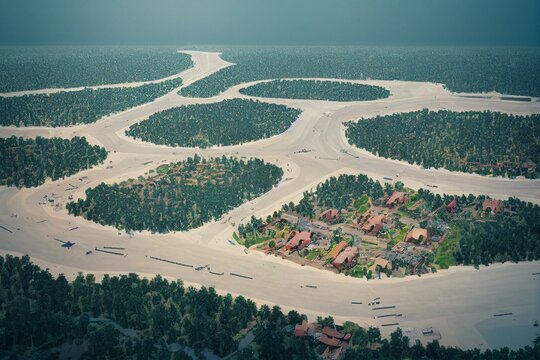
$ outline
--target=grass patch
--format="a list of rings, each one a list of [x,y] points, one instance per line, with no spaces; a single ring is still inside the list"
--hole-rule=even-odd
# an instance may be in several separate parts
[[[318,258],[321,254],[320,250],[318,249],[312,249],[314,250],[310,250],[308,254],[306,255],[306,259],[310,261],[312,261]]]
[[[160,165],[156,170],[157,173],[160,174],[165,174],[169,172],[169,164],[162,164],[164,165]]]
[[[245,240],[243,245],[247,248],[251,247],[251,246],[259,244],[272,239],[274,237],[267,235],[258,236],[262,234],[260,234],[252,237],[250,237]]]
[[[435,253],[434,262],[433,262],[436,267],[440,269],[447,269],[451,266],[456,265],[456,261],[454,257],[454,252],[459,242],[461,235],[459,228],[453,225],[448,236],[440,245],[437,249]]]

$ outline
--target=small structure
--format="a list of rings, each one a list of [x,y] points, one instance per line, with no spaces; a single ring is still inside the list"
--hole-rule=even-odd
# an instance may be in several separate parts
[[[501,200],[487,199],[483,201],[482,207],[484,212],[488,214],[488,209],[490,214],[496,214],[502,211],[502,202]]]
[[[382,226],[382,222],[383,224],[386,220],[386,216],[384,215],[375,215],[368,219],[368,220],[362,227],[362,228],[366,233],[371,232],[379,225],[377,232],[379,231]]]
[[[368,269],[374,272],[377,268],[378,265],[383,270],[387,269],[391,269],[392,267],[391,262],[388,260],[381,257],[378,257],[374,259],[374,264]]]
[[[280,217],[280,220],[295,225],[297,225],[299,220],[298,216],[286,213],[282,213]]]
[[[359,251],[357,247],[347,247],[344,251],[339,254],[331,264],[339,270],[343,268],[344,266],[348,266],[353,262],[357,255],[358,255]]]
[[[404,204],[406,200],[405,197],[405,193],[403,192],[394,191],[392,195],[390,196],[386,202],[386,205],[391,206],[393,206],[397,204]]]
[[[428,230],[417,227],[415,227],[408,232],[405,238],[406,243],[407,242],[411,242],[411,241],[420,243],[423,242],[429,242],[429,239]]]
[[[297,232],[298,231],[293,231],[289,234],[288,238],[289,240],[285,246],[285,249],[291,251],[297,249],[297,250],[301,250],[309,245],[311,241],[311,233],[307,231]]]
[[[341,251],[347,246],[347,242],[346,241],[342,241],[333,248],[330,251],[326,256],[328,258],[336,258]]]
[[[335,209],[328,209],[321,214],[321,219],[324,221],[332,223],[338,220],[339,210]]]
[[[351,334],[345,334],[331,327],[326,326],[322,329],[322,333],[319,341],[323,344],[327,346],[322,355],[323,359],[330,359],[335,360],[339,359],[344,351],[344,349],[348,346],[348,342],[351,337]]]
[[[448,212],[453,213],[455,213],[457,210],[457,200],[454,198],[447,206],[446,208]]]
[[[307,336],[308,332],[308,324],[306,320],[303,320],[301,324],[300,324],[295,325],[295,328],[294,333],[296,337],[302,337]]]

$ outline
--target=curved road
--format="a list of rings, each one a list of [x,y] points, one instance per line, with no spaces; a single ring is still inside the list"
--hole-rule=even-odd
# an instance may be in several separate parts
[[[364,173],[378,180],[390,176],[413,188],[435,183],[438,192],[486,194],[498,198],[513,196],[536,203],[540,203],[540,181],[506,179],[425,169],[397,161],[382,159],[350,146],[344,136],[343,122],[371,116],[422,109],[493,110],[518,114],[540,113],[540,102],[505,101],[497,97],[473,98],[450,93],[439,84],[397,81],[354,81],[384,86],[392,92],[391,98],[375,101],[346,103],[304,100],[263,99],[268,102],[284,104],[304,110],[299,120],[282,135],[243,145],[206,149],[173,148],[145,143],[126,137],[123,131],[132,124],[145,119],[154,112],[184,104],[216,102],[228,98],[243,97],[237,90],[250,84],[238,85],[215,97],[206,99],[186,98],[178,95],[176,90],[153,102],[102,119],[95,123],[64,128],[22,127],[0,127],[0,136],[86,136],[89,142],[103,146],[110,152],[105,164],[64,179],[30,189],[0,188],[0,224],[10,231],[0,229],[0,246],[4,253],[27,254],[53,272],[73,276],[79,271],[97,273],[120,273],[135,272],[147,275],[158,274],[173,278],[180,278],[191,284],[213,286],[221,291],[244,295],[261,303],[278,304],[286,309],[296,308],[310,315],[331,314],[338,320],[354,320],[360,323],[377,325],[398,322],[412,339],[430,340],[419,333],[419,329],[432,326],[440,330],[443,344],[482,348],[505,346],[515,347],[530,343],[536,334],[532,319],[540,319],[540,277],[532,274],[540,269],[539,262],[497,265],[479,271],[460,267],[422,278],[390,279],[369,282],[298,265],[276,257],[269,257],[257,252],[249,252],[229,242],[235,226],[252,215],[264,216],[280,208],[283,203],[298,200],[303,193],[328,177],[342,173]],[[259,157],[284,168],[284,180],[270,192],[229,212],[220,220],[187,232],[162,235],[144,232],[131,235],[69,215],[64,208],[69,196],[82,197],[86,188],[105,182],[112,183],[141,175],[164,161],[179,161],[196,153],[205,156],[231,155],[241,157]],[[179,74],[185,86],[231,64],[222,60],[217,53],[190,52],[194,61],[194,67]],[[150,256],[168,259],[196,266],[209,264],[212,271],[221,275],[153,260]],[[96,252],[94,248],[104,246],[124,247],[122,256]],[[397,306],[389,310],[373,310],[366,304],[376,297],[381,297],[381,306]],[[77,243],[69,250],[62,248],[54,238]],[[55,197],[55,204],[44,204],[43,195]],[[493,318],[494,313],[512,312],[511,317]],[[503,330],[515,335],[501,338],[493,334]],[[230,272],[250,276],[253,280],[232,276]],[[376,317],[392,313],[403,314],[398,317]],[[306,153],[293,154],[300,149],[312,150]],[[352,305],[350,301],[363,301],[363,305]],[[317,289],[305,288],[306,284],[317,285]],[[383,327],[386,332],[396,327]]]

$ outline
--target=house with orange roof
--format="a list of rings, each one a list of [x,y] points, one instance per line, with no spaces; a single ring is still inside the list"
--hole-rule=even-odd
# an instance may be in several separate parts
[[[343,268],[344,266],[348,266],[353,262],[357,255],[358,255],[359,251],[357,247],[351,247],[349,246],[338,255],[332,263],[332,265],[338,269],[339,270]]]
[[[405,241],[408,242],[429,242],[429,237],[428,230],[417,227],[415,227],[409,231],[405,237]]]
[[[308,332],[308,324],[306,320],[303,320],[301,324],[299,324],[295,325],[295,329],[294,333],[296,337],[300,337],[307,336]]]
[[[494,214],[501,212],[503,204],[501,200],[489,199],[487,199],[483,201],[482,207],[484,212],[487,213]]]
[[[392,195],[387,199],[386,204],[386,205],[391,206],[397,205],[404,204],[406,200],[405,195],[405,193],[403,192],[394,191]]]
[[[296,250],[301,250],[306,247],[311,243],[311,233],[308,231],[303,231],[299,232],[294,230],[290,232],[288,238],[289,240],[285,246],[285,249],[289,251]]]
[[[335,209],[328,209],[321,214],[321,219],[324,221],[332,223],[338,220],[339,210]]]
[[[380,215],[375,215],[368,219],[366,223],[362,226],[362,230],[363,230],[367,233],[373,231],[376,226],[385,222],[386,220],[386,216],[382,214]]]

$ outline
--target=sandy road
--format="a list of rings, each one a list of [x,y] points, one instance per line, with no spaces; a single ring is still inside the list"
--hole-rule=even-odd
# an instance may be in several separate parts
[[[496,98],[470,98],[450,93],[438,84],[397,81],[357,81],[387,87],[392,94],[391,98],[376,101],[342,103],[321,101],[270,99],[264,101],[289,105],[303,110],[301,117],[287,132],[271,138],[243,145],[205,149],[172,148],[145,143],[126,137],[123,130],[157,111],[185,104],[216,102],[227,98],[244,97],[238,91],[244,84],[233,87],[216,97],[207,99],[185,98],[178,95],[176,90],[155,101],[103,119],[93,124],[61,128],[0,128],[0,136],[86,136],[91,143],[106,147],[111,152],[105,164],[56,182],[48,182],[38,188],[26,189],[0,188],[0,224],[13,232],[0,229],[0,246],[5,252],[26,253],[59,272],[73,275],[76,271],[157,274],[184,279],[190,283],[216,287],[220,290],[247,296],[258,301],[301,310],[311,315],[330,314],[341,320],[352,319],[364,324],[381,325],[385,322],[399,322],[401,327],[414,329],[409,335],[424,327],[433,326],[441,331],[443,344],[476,347],[520,346],[530,342],[535,334],[531,319],[540,319],[540,278],[531,274],[540,268],[538,262],[495,266],[479,271],[467,268],[456,268],[423,278],[395,279],[368,282],[306,267],[255,252],[247,253],[239,246],[229,243],[234,226],[252,215],[265,216],[289,201],[299,199],[302,193],[328,177],[342,173],[364,173],[374,178],[393,177],[414,188],[436,183],[438,192],[486,194],[500,198],[516,196],[536,203],[540,203],[540,181],[514,180],[448,172],[444,170],[429,170],[397,161],[381,159],[350,146],[344,137],[342,123],[364,117],[421,109],[492,110],[520,114],[540,113],[540,102],[507,101]],[[188,232],[162,235],[144,232],[131,235],[68,215],[64,207],[69,195],[82,197],[85,189],[103,181],[110,183],[141,175],[164,161],[179,161],[196,153],[205,156],[232,155],[242,157],[259,157],[284,168],[284,180],[270,192],[229,212],[222,219]],[[191,52],[195,66],[180,74],[185,86],[230,64],[224,61],[215,53]],[[391,321],[374,318],[378,313],[365,304],[379,295],[385,305],[394,305],[402,316]],[[197,266],[208,264],[217,275],[152,260],[148,256],[161,257]],[[124,247],[124,257],[95,252],[95,248],[103,245]],[[495,328],[516,333],[519,337],[496,338],[490,331]],[[504,311],[514,312],[511,318],[493,323],[493,314]],[[70,250],[62,249],[54,238],[73,241],[77,244]],[[57,207],[41,204],[44,195],[54,194]],[[253,280],[230,276],[231,272],[252,276]],[[317,285],[317,289],[305,288],[306,283]],[[300,149],[312,150],[306,153],[293,154]],[[352,305],[350,301],[363,301],[364,305]],[[79,187],[71,191],[69,183]]]

